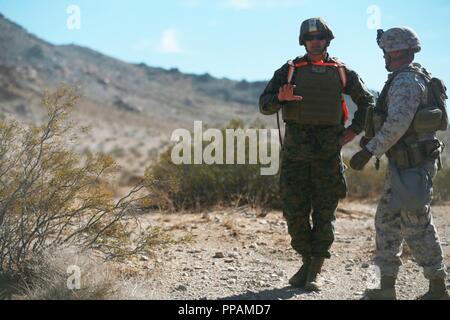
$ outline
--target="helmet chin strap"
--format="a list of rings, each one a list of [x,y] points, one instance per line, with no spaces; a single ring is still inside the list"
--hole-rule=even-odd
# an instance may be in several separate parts
[[[389,53],[385,52],[386,57],[387,55],[386,64],[386,68],[389,72],[393,72],[394,71],[392,68],[392,64],[398,62],[404,62],[404,65],[413,61],[413,56],[410,52],[406,51],[399,56],[397,57],[392,57]]]

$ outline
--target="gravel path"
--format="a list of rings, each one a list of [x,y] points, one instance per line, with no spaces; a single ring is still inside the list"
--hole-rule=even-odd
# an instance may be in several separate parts
[[[376,286],[378,277],[372,262],[375,246],[375,233],[373,224],[376,205],[351,202],[347,202],[340,205],[336,230],[336,240],[332,250],[332,259],[326,261],[322,275],[325,285],[321,293],[309,293],[289,287],[288,280],[298,269],[301,264],[300,258],[290,247],[286,224],[280,212],[271,212],[263,217],[258,215],[254,210],[247,208],[221,210],[202,214],[180,215],[149,214],[143,218],[152,224],[159,225],[176,237],[191,234],[194,240],[194,244],[181,244],[173,246],[159,253],[156,265],[144,258],[134,267],[148,270],[147,275],[137,282],[123,282],[121,298],[146,299],[177,299],[302,300],[322,300],[361,299],[364,288]],[[413,299],[427,291],[427,283],[421,271],[405,247],[402,266],[397,289],[399,299]],[[450,225],[449,206],[435,206],[433,210],[435,221],[441,237],[447,264],[450,264]]]

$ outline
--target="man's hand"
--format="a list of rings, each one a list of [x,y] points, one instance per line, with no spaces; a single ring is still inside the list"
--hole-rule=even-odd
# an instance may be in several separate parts
[[[345,130],[341,139],[341,146],[345,146],[346,145],[355,139],[357,135],[352,129],[349,128]]]
[[[303,97],[294,95],[294,90],[296,86],[291,84],[287,84],[285,85],[279,89],[278,99],[280,102],[291,101],[299,101],[303,100]]]
[[[350,167],[355,170],[360,171],[364,169],[364,168],[370,160],[372,157],[374,155],[365,148],[364,149],[357,153],[353,156],[350,162]]]

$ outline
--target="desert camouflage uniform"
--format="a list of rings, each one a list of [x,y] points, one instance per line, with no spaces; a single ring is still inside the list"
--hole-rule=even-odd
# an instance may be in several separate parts
[[[334,240],[336,213],[339,199],[346,197],[347,189],[344,173],[345,168],[342,162],[340,139],[345,129],[344,124],[336,126],[325,126],[299,125],[295,123],[286,123],[286,132],[281,157],[282,161],[281,168],[280,186],[284,217],[287,219],[288,231],[292,239],[291,243],[293,248],[303,257],[308,256],[330,258],[330,249]],[[344,93],[350,95],[358,107],[350,127],[358,134],[364,129],[365,110],[373,104],[373,97],[360,78],[354,71],[346,69],[347,85]],[[267,86],[260,99],[260,111],[266,115],[275,114],[282,106],[277,97],[280,87],[287,83],[288,63],[276,71],[274,76]],[[307,56],[294,60],[294,64],[301,59],[308,59]],[[328,55],[324,62],[330,62]],[[311,226],[310,217],[312,217],[313,226]]]
[[[392,208],[392,199],[397,196],[396,190],[392,188],[392,176],[397,169],[391,161],[387,174],[384,190],[377,209],[375,222],[377,238],[377,253],[375,261],[380,268],[382,276],[396,277],[398,273],[401,262],[400,258],[403,239],[408,244],[417,263],[423,268],[426,279],[442,278],[446,276],[446,271],[443,261],[443,254],[431,213],[431,206],[429,202],[419,208],[413,210],[404,208]],[[420,104],[425,104],[427,100],[427,87],[424,79],[416,73],[410,71],[413,66],[409,66],[396,73],[395,78],[391,84],[387,96],[388,116],[381,129],[365,148],[379,158],[390,149],[404,136],[411,124]],[[419,167],[408,169],[409,176],[426,177],[418,182],[427,186],[422,186],[426,193],[432,194],[432,179],[437,171],[436,161],[431,161]],[[434,138],[434,134],[427,134],[417,137],[421,140],[429,140]]]

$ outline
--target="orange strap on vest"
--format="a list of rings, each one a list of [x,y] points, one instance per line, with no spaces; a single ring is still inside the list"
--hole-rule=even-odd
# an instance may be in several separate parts
[[[344,90],[347,85],[347,79],[345,67],[344,65],[336,63],[326,63],[322,61],[320,62],[310,63],[305,61],[294,64],[291,59],[288,63],[289,67],[287,80],[289,85],[292,82],[295,69],[309,65],[333,67],[337,69]],[[347,122],[349,118],[349,113],[347,105],[345,101],[344,97],[342,97],[342,106],[344,117],[344,121]]]

